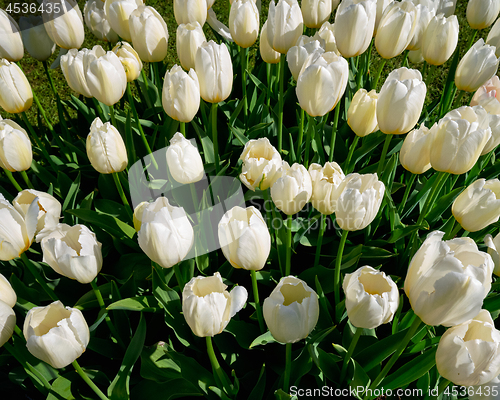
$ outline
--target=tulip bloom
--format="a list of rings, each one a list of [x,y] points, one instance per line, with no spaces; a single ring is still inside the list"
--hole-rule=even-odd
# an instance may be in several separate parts
[[[494,269],[493,273],[498,276],[500,276],[500,233],[493,238],[490,234],[485,236],[484,241],[485,244],[488,248],[487,252],[491,256],[494,263]]]
[[[267,24],[267,36],[270,46],[276,51],[282,54],[286,54],[291,47],[294,46],[303,31],[303,18],[301,10],[297,0],[280,0],[276,6],[274,0],[269,3],[269,8]]]
[[[480,30],[488,27],[493,24],[497,18],[500,11],[500,2],[497,0],[469,0],[467,5],[466,16],[468,22],[471,28]]]
[[[400,161],[402,166],[407,170],[414,174],[422,174],[431,168],[430,157],[430,153],[432,144],[433,134],[436,130],[437,125],[436,124],[430,129],[422,125],[420,127],[409,132],[404,141],[400,151]]]
[[[174,0],[173,6],[175,18],[178,25],[192,23],[196,21],[203,27],[207,18],[207,12],[208,8],[207,0]]]
[[[267,32],[267,19],[262,28],[260,37],[259,46],[260,54],[264,62],[272,64],[276,64],[280,62],[280,53],[274,50],[269,43]]]
[[[465,386],[482,385],[494,379],[498,374],[500,367],[500,332],[496,329],[492,318],[489,312],[483,309],[471,319],[447,330],[442,336],[439,342],[436,354],[436,365],[440,375],[457,385]]]
[[[26,345],[31,354],[55,368],[61,368],[66,367],[83,354],[89,342],[90,336],[89,328],[81,311],[75,308],[65,307],[60,301],[56,301],[45,307],[35,307],[29,310],[24,322],[23,333],[27,342]]]
[[[164,79],[162,94],[162,104],[165,111],[172,119],[182,122],[190,122],[199,110],[200,102],[200,87],[197,73],[191,68],[187,74],[180,66],[175,65],[171,70],[166,72]]]
[[[85,3],[84,12],[84,19],[86,24],[89,29],[98,39],[109,42],[117,42],[119,38],[116,32],[112,29],[107,17],[104,6],[106,4],[101,0],[89,0]]]
[[[312,183],[310,175],[303,165],[296,163],[291,166],[284,161],[278,173],[280,177],[271,187],[271,196],[275,206],[289,216],[298,213],[307,203],[310,199],[312,194]]]
[[[183,68],[188,71],[192,68],[195,69],[195,59],[198,48],[207,40],[200,24],[196,21],[192,23],[182,24],[178,26],[176,36],[176,48],[178,57]]]
[[[69,87],[76,92],[88,98],[92,97],[87,83],[83,61],[86,54],[92,50],[86,49],[79,51],[76,49],[72,49],[60,57],[60,66]]]
[[[421,48],[423,57],[430,65],[442,65],[449,59],[455,50],[458,42],[459,26],[457,17],[454,14],[446,19],[442,13],[432,18],[427,27],[423,35]]]
[[[496,57],[500,57],[500,20],[497,20],[493,26],[488,34],[486,41],[486,44],[488,44],[496,47],[496,52],[495,50]]]
[[[350,104],[347,114],[347,122],[350,127],[357,136],[362,137],[366,136],[378,130],[378,123],[376,113],[377,102],[379,96],[374,89],[369,92],[362,88],[355,93]]]
[[[127,82],[131,82],[138,78],[140,74],[143,67],[142,61],[137,53],[134,49],[129,43],[125,42],[118,42],[112,51],[117,55],[125,70]]]
[[[392,0],[376,0],[377,5],[376,12],[376,16],[374,29],[373,36],[375,37],[379,25],[385,10],[386,9],[388,5],[392,3]]]
[[[319,40],[313,40],[306,43],[298,45],[291,47],[286,56],[287,63],[293,78],[297,81],[300,73],[305,62],[308,58],[310,56],[314,53],[316,57],[318,57],[325,52]]]
[[[129,20],[131,13],[140,6],[144,4],[142,0],[105,0],[105,11],[111,28],[119,35],[121,39],[126,41],[131,42],[132,38],[130,33]]]
[[[337,55],[341,55],[337,47],[335,37],[335,28],[334,24],[330,24],[327,20],[315,34],[313,38],[317,40],[324,39],[324,48],[325,52],[329,52],[334,51]]]
[[[301,10],[305,26],[309,28],[320,28],[322,24],[326,22],[330,17],[332,10],[332,0],[303,0],[301,6]]]
[[[4,120],[0,120],[0,167],[11,172],[20,171],[25,171],[31,167],[33,157],[32,152],[32,146],[26,131],[23,128],[13,121],[6,119]]]
[[[500,114],[500,81],[499,76],[495,75],[478,89],[473,96],[470,105],[471,106],[481,105],[488,113],[493,114]]]
[[[43,0],[44,11],[42,17],[46,31],[50,38],[54,42],[60,47],[66,49],[79,48],[82,44],[84,40],[84,30],[83,17],[76,0]]]
[[[403,134],[409,132],[415,125],[418,121],[423,107],[426,95],[426,86],[422,79],[420,71],[413,69],[401,68],[391,71],[380,91],[376,108],[378,125],[380,130],[387,134]]]
[[[229,18],[229,29],[232,37],[236,44],[243,48],[247,48],[253,45],[256,41],[258,37],[260,23],[259,12],[255,3],[255,0],[237,0],[232,3]]]
[[[425,3],[416,4],[417,13],[418,17],[414,34],[410,42],[407,47],[407,50],[417,50],[421,48],[424,34],[430,22],[435,15],[435,8],[434,4]]]
[[[182,311],[187,323],[195,335],[201,337],[213,336],[222,332],[235,314],[242,309],[246,302],[248,294],[245,288],[241,286],[235,286],[230,293],[226,290],[228,286],[223,283],[220,273],[216,272],[213,276],[204,277],[200,276],[192,278],[184,287],[182,295]]]
[[[14,331],[16,324],[16,317],[15,313],[11,307],[0,300],[0,347],[2,347],[11,337]]]
[[[93,122],[91,126],[89,135],[87,136],[86,145],[87,154],[92,165],[99,173],[106,174],[114,173],[123,171],[126,167],[128,163],[128,159],[125,145],[121,136],[117,129],[108,122],[103,124],[98,116]]]
[[[23,41],[21,36],[20,29],[17,23],[4,9],[0,9],[0,58],[4,58],[10,61],[18,61],[23,58],[24,52]]]
[[[324,215],[330,215],[336,211],[337,202],[340,195],[339,186],[345,178],[344,172],[338,164],[334,162],[328,162],[322,167],[321,165],[314,163],[311,164],[308,171],[311,177],[312,185],[312,194],[310,200],[314,208]]]
[[[200,181],[205,176],[204,171],[203,162],[196,146],[193,145],[191,141],[185,138],[181,133],[177,132],[170,141],[170,145],[167,149],[166,154],[166,158],[169,171],[173,178],[178,182],[184,184],[194,183]]]
[[[21,31],[22,40],[27,52],[34,58],[39,61],[44,61],[51,57],[57,47],[48,35],[43,23],[41,16],[34,16],[32,15],[27,17],[21,17],[19,20],[19,24]]]
[[[27,110],[31,107],[33,100],[33,95],[31,87],[22,70],[14,63],[12,63],[5,59],[0,59],[0,105],[6,112],[13,113],[20,113]]]
[[[404,286],[405,292],[409,299],[414,312],[428,325],[442,325],[447,327],[460,324],[477,315],[491,287],[492,272],[494,266],[491,257],[486,253],[479,251],[475,242],[467,237],[443,241],[444,232],[436,231],[429,234],[420,248],[411,260]]]
[[[315,291],[308,286],[304,281],[292,276],[288,276],[281,279],[277,286],[263,303],[263,312],[265,321],[271,333],[276,340],[282,343],[295,343],[307,337],[316,326],[319,316],[319,306],[318,297]]]

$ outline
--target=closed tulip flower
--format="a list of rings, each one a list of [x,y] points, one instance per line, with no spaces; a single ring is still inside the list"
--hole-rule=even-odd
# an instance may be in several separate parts
[[[407,47],[407,50],[417,50],[421,48],[424,35],[426,29],[431,21],[435,15],[435,5],[432,3],[424,2],[416,5],[417,13],[418,15],[417,22],[414,34],[410,42]]]
[[[343,283],[343,288],[346,298],[345,303],[348,317],[350,321],[355,327],[369,329],[373,329],[392,320],[399,305],[399,294],[397,286],[391,278],[381,271],[378,271],[369,266],[365,266],[358,269],[354,272],[345,276]]]
[[[0,275],[0,301],[12,308],[14,307],[17,301],[17,296],[10,283],[1,273]]]
[[[438,371],[441,376],[457,385],[465,386],[482,385],[497,377],[500,369],[500,332],[496,328],[489,311],[483,309],[471,319],[447,330],[440,339],[436,354],[436,364]]]
[[[488,114],[487,117],[488,126],[490,127],[491,131],[491,136],[490,138],[482,150],[481,155],[487,154],[496,148],[500,143],[500,115],[494,114]]]
[[[481,105],[488,113],[493,114],[500,114],[500,81],[499,76],[495,75],[478,89],[473,96],[470,105],[471,106]]]
[[[218,45],[212,41],[206,42],[198,49],[195,60],[195,68],[199,80],[201,97],[206,101],[210,103],[217,103],[226,99],[231,93],[233,81],[233,68],[231,58],[228,49],[224,44]]]
[[[446,17],[448,17],[454,14],[455,12],[457,0],[438,0],[436,3],[437,8],[436,11],[436,15],[438,15],[442,13]]]
[[[304,44],[291,47],[286,56],[287,63],[293,78],[297,81],[301,70],[304,64],[308,57],[314,53],[318,56],[325,52],[321,45],[320,41],[314,40]]]
[[[222,251],[225,257],[234,268],[241,268],[247,270],[261,270],[264,266],[270,253],[271,245],[271,238],[266,224],[259,210],[252,206],[251,207],[243,208],[236,206],[224,214],[218,225],[218,236]]]
[[[382,58],[389,59],[395,57],[403,52],[407,47],[413,37],[416,27],[418,16],[418,12],[415,6],[412,2],[406,0],[402,2],[394,2],[387,6],[380,21],[375,38],[375,47]]]
[[[415,126],[421,114],[426,95],[426,86],[422,79],[420,71],[413,69],[402,68],[391,71],[380,91],[376,108],[378,125],[380,130],[387,134],[403,134],[408,132]]]
[[[271,46],[268,39],[267,32],[267,19],[261,30],[259,45],[260,55],[264,62],[272,64],[276,64],[280,62],[280,53],[276,52]]]
[[[4,58],[10,61],[19,61],[23,57],[24,53],[23,41],[21,37],[20,28],[13,18],[4,10],[0,8],[0,58]]]
[[[330,215],[336,211],[337,202],[340,195],[339,187],[345,176],[340,166],[334,162],[328,162],[322,167],[321,165],[314,163],[311,164],[308,171],[311,177],[312,185],[312,195],[310,200],[314,208],[324,215]]]
[[[119,38],[116,32],[112,29],[107,17],[104,6],[106,4],[101,0],[89,0],[85,3],[84,12],[84,19],[87,26],[98,39],[108,42],[117,42]]]
[[[82,49],[80,52],[76,49],[72,49],[60,57],[60,66],[69,87],[76,92],[88,98],[93,97],[89,89],[85,75],[85,70],[83,61],[87,53],[92,51],[88,49]]]
[[[291,168],[287,162],[283,162],[282,166],[278,172],[280,178],[271,186],[271,196],[275,206],[287,215],[292,215],[298,213],[307,203],[310,199],[312,194],[312,183],[310,175],[303,165],[295,163]]]
[[[280,177],[279,172],[283,162],[281,156],[275,147],[270,144],[269,139],[265,138],[261,138],[257,140],[249,140],[246,144],[240,158],[243,162],[242,171],[240,178],[241,182],[249,189],[253,191],[258,187],[262,190],[266,190],[273,185],[276,180]]]
[[[57,273],[84,284],[92,282],[101,270],[102,266],[102,262],[101,243],[97,241],[95,234],[84,225],[78,225],[70,226],[66,224],[60,224],[41,240],[41,246],[43,253],[43,262],[45,262]]]
[[[480,30],[488,27],[493,24],[497,18],[500,11],[500,1],[496,0],[469,0],[467,6],[466,15],[467,21],[472,29],[476,29]]]
[[[11,306],[7,305],[7,304],[0,300],[0,347],[2,347],[11,337],[14,331],[16,324],[16,316]]]
[[[304,64],[298,78],[296,92],[300,107],[304,109],[310,116],[323,116],[334,108],[344,93],[347,86],[349,66],[346,60],[333,52],[327,52],[316,58],[314,62],[307,66],[308,62]]]
[[[495,54],[495,47],[485,44],[483,39],[479,39],[469,50],[460,61],[456,70],[455,77],[455,84],[459,90],[463,90],[469,92],[475,91],[487,81],[493,77],[497,70],[499,65],[499,60]]]
[[[189,71],[191,68],[195,69],[195,59],[198,48],[207,40],[200,24],[196,21],[192,23],[182,24],[178,26],[176,36],[176,42],[177,54],[181,64],[184,69]]]
[[[56,301],[45,307],[35,307],[29,310],[24,322],[23,333],[26,340],[26,346],[31,354],[55,368],[61,368],[66,367],[82,355],[85,351],[90,339],[90,332],[86,321],[81,311],[75,308],[65,307],[60,301]]]
[[[29,138],[25,130],[15,122],[6,119],[0,121],[0,167],[12,172],[19,171],[25,171],[31,167],[33,157],[32,154],[32,146]]]
[[[487,42],[485,43],[490,45],[495,46],[496,50],[495,51],[496,57],[500,57],[500,19],[497,19],[497,20],[493,26],[488,34],[486,41]]]
[[[245,288],[241,286],[236,286],[229,292],[226,290],[228,286],[223,283],[220,273],[216,272],[213,276],[204,277],[200,276],[192,278],[184,287],[182,295],[182,311],[187,323],[195,335],[199,337],[212,337],[222,332],[235,314],[242,309],[246,302],[248,294]]]
[[[79,48],[82,44],[84,40],[84,32],[83,17],[76,0],[43,0],[44,10],[42,17],[47,33],[52,40],[60,47],[66,49]]]
[[[334,24],[330,24],[328,21],[323,24],[319,30],[315,33],[314,38],[318,40],[321,39],[325,41],[324,49],[327,53],[332,51],[336,53],[336,54],[340,56],[340,52],[339,52],[336,44],[335,35],[335,28]]]
[[[282,278],[270,295],[263,303],[263,313],[266,324],[274,338],[281,343],[295,343],[307,337],[316,326],[319,316],[319,305],[317,293],[303,281],[293,276],[288,276]]]
[[[33,94],[29,83],[21,69],[14,63],[12,63],[5,59],[0,59],[0,105],[6,112],[13,113],[20,113],[27,110],[31,107],[33,100]]]
[[[392,0],[376,0],[377,4],[376,15],[375,23],[373,35],[375,37],[379,25],[385,10],[389,4],[390,4],[394,1]]]
[[[408,59],[411,63],[416,64],[420,64],[424,62],[425,61],[422,55],[422,49],[417,49],[419,50],[413,50],[409,51],[408,55]]]
[[[362,137],[366,136],[378,130],[378,125],[376,113],[377,102],[379,96],[374,89],[369,92],[362,88],[355,93],[349,106],[347,117],[347,122],[350,127],[357,136]]]
[[[133,41],[130,32],[129,19],[133,11],[143,4],[143,0],[105,0],[105,12],[112,29],[118,34],[121,39],[129,42]]]
[[[141,227],[138,233],[138,243],[141,248],[151,260],[157,263],[164,268],[170,268],[184,259],[189,252],[194,242],[194,232],[190,222],[183,208],[170,205],[168,201],[165,197],[159,197],[156,201],[145,207],[139,218],[141,221]]]
[[[457,17],[453,15],[447,18],[442,13],[433,17],[429,23],[423,35],[421,51],[422,50],[422,57],[431,65],[442,65],[449,59],[455,50],[458,42],[459,26]]]
[[[162,94],[162,104],[165,111],[169,116],[175,120],[182,122],[190,122],[199,110],[200,102],[200,89],[198,76],[192,68],[187,74],[180,66],[175,65],[171,70],[166,72],[164,79]]]
[[[303,0],[301,6],[301,10],[305,26],[309,28],[320,28],[324,22],[326,22],[330,17],[332,10],[332,0]]]
[[[175,181],[184,184],[194,183],[200,181],[204,176],[204,171],[203,162],[196,146],[193,145],[191,141],[185,138],[181,133],[177,132],[170,141],[170,145],[167,149],[166,154],[166,158],[169,171]]]
[[[258,37],[260,23],[259,12],[255,3],[255,0],[237,0],[232,3],[229,18],[229,29],[234,42],[243,48],[247,48],[253,45],[256,41]]]
[[[21,17],[19,20],[19,25],[21,30],[21,34],[24,46],[27,52],[35,59],[39,61],[45,61],[52,56],[56,48],[56,45],[48,35],[41,16],[34,16],[32,15],[27,17]]]
[[[168,32],[167,25],[162,17],[153,7],[141,5],[131,13],[129,20],[130,30],[133,45],[142,60],[146,62],[157,62],[161,61],[166,57],[168,50]]]
[[[436,170],[456,174],[462,174],[470,170],[476,163],[485,145],[491,137],[491,130],[489,126],[486,112],[481,106],[469,107],[465,106],[451,111],[442,118],[438,123],[431,147],[431,165]]]
[[[343,0],[337,9],[335,23],[335,36],[337,48],[344,57],[348,58],[357,56],[365,52],[370,44],[373,34],[376,16],[376,0]]]
[[[272,0],[269,5],[269,10],[267,24],[267,36],[270,46],[276,51],[282,54],[286,54],[291,47],[294,46],[303,31],[303,18],[301,10],[297,0],[280,0],[276,6],[274,0]]]
[[[494,268],[493,273],[498,276],[500,276],[500,233],[493,238],[490,234],[485,235],[484,242],[488,248],[487,253],[491,256],[494,263]]]
[[[412,130],[405,138],[400,151],[400,161],[402,166],[407,170],[414,174],[422,174],[431,168],[430,155],[433,137],[433,134],[436,130],[437,126],[436,124],[430,129],[422,125],[417,129]]]
[[[470,232],[476,232],[498,221],[500,217],[500,181],[497,179],[484,180],[486,179],[478,179],[464,190],[454,201],[452,207],[452,213],[456,219],[464,229]]]
[[[183,24],[191,23],[197,21],[202,27],[205,23],[207,18],[207,12],[208,8],[207,0],[174,0],[173,4],[174,14],[176,21],[178,25]]]
[[[140,74],[143,67],[142,61],[137,53],[134,49],[129,43],[125,42],[118,42],[112,51],[117,55],[125,70],[127,82],[131,82],[138,78]]]
[[[484,300],[491,287],[492,273],[494,265],[490,255],[478,250],[476,243],[467,236],[446,241],[442,240],[444,232],[436,231],[429,234],[420,248],[411,260],[404,286],[405,292],[409,299],[414,312],[428,325],[454,326],[473,318],[480,310]]]

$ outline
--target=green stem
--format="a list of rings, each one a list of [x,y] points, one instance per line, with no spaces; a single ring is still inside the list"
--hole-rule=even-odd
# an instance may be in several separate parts
[[[400,213],[398,214],[402,214],[405,205],[411,191],[412,187],[417,175],[412,173],[410,179],[411,180],[407,183],[403,198],[399,206],[398,212]]]
[[[213,103],[212,105],[211,114],[212,136],[214,155],[215,161],[216,173],[218,176],[218,174],[220,170],[219,157],[218,145],[217,122],[217,111],[218,103]]]
[[[270,108],[271,92],[272,91],[271,84],[271,72],[272,64],[266,63],[266,68],[267,88],[266,92],[267,98],[267,104],[268,108]]]
[[[393,135],[391,134],[386,134],[386,136],[383,148],[377,170],[377,174],[379,178],[380,179],[384,166],[386,157],[390,143],[391,140]]]
[[[34,189],[34,187],[29,178],[26,172],[27,171],[20,171],[20,173],[22,177],[29,189]]]
[[[469,39],[469,41],[466,48],[466,52],[470,49],[474,41],[478,31],[477,29],[473,29],[473,32]]]
[[[115,117],[114,106],[112,105],[110,106],[109,106],[111,122],[114,127],[117,128],[116,118]]]
[[[17,182],[11,172],[5,169],[4,168],[4,172],[17,191],[20,192],[23,190],[19,184]]]
[[[334,288],[334,293],[335,303],[337,306],[340,302],[340,287],[341,265],[342,257],[346,241],[349,231],[345,230],[342,233],[342,234],[338,249],[337,256],[335,262]],[[340,321],[341,315],[336,315],[337,321]]]
[[[454,227],[454,229],[452,224],[452,230],[451,228],[449,234],[446,235],[446,240],[449,240],[454,238],[462,228],[462,227],[459,223],[455,225]],[[455,222],[453,223],[455,224]]]
[[[315,118],[308,115],[308,132],[306,142],[305,154],[304,159],[304,165],[306,169],[308,168],[309,164],[309,154],[311,143],[315,135],[316,127],[316,122]]]
[[[46,293],[53,301],[57,301],[58,299],[53,290],[49,288],[47,284],[41,276],[37,269],[36,268],[28,258],[25,253],[24,251],[21,255],[21,258],[23,262],[27,268],[35,278],[35,279],[41,286]]]
[[[288,394],[290,387],[291,364],[291,361],[292,343],[286,343],[285,348],[285,369],[284,382],[283,391]]]
[[[104,123],[108,121],[109,119],[104,117],[104,114],[102,109],[98,101],[98,100],[93,97],[92,96],[92,101],[96,110],[98,116],[101,120]]]
[[[219,364],[214,351],[212,341],[212,337],[207,335],[206,339],[207,351],[212,367],[220,381],[221,381],[224,388],[228,394],[231,393],[231,385]]]
[[[186,136],[186,123],[184,122],[180,122],[180,131],[185,138]]]
[[[175,275],[177,279],[181,294],[183,290],[185,285],[185,284],[182,273],[179,267],[180,264],[178,263],[173,266],[173,267]]]
[[[423,221],[431,206],[434,202],[436,196],[441,188],[444,181],[447,177],[449,173],[443,172],[439,172],[438,176],[433,186],[422,211],[418,218],[417,225],[420,225]]]
[[[387,61],[386,59],[382,59],[374,81],[372,85],[371,84],[371,88],[376,90],[377,88],[378,82],[380,78],[382,71]]]
[[[40,149],[40,150],[46,159],[53,169],[54,171],[58,171],[57,167],[56,166],[50,157],[49,153],[47,151],[40,141],[30,122],[29,121],[25,112],[21,113],[22,118],[28,129],[35,143]]]
[[[145,73],[144,69],[141,69],[141,73],[144,83],[146,90],[146,97],[150,104],[149,103],[148,107],[153,107],[154,105],[151,99],[149,91],[149,85],[148,80]]]
[[[355,137],[349,149],[348,155],[344,165],[345,165],[344,171],[347,173],[351,172],[350,163],[354,152],[357,146],[359,140],[359,136],[355,135]]]
[[[324,234],[326,227],[326,222],[325,215],[321,213],[320,226],[320,230],[316,248],[316,252],[315,256],[314,267],[315,267],[319,264],[321,249]]]
[[[289,276],[291,271],[291,264],[292,242],[292,215],[288,215],[287,220],[287,231],[286,252],[286,263],[285,276]]]
[[[408,64],[408,58],[409,50],[404,50],[403,60],[402,65],[406,67],[410,66]]]
[[[252,288],[253,288],[254,300],[257,312],[258,322],[259,322],[259,326],[261,333],[265,333],[265,327],[263,317],[262,309],[259,300],[259,296],[257,283],[256,272],[255,270],[251,270]]]
[[[435,66],[431,64],[429,64],[427,70],[425,78],[425,83],[427,88],[429,88],[431,83],[432,83],[432,79],[434,74]],[[425,60],[424,63],[426,63]]]
[[[46,61],[44,61],[42,62],[44,69],[49,81],[49,84],[55,96],[59,99],[59,95],[55,87],[53,80],[49,71],[48,65]]]
[[[112,173],[113,179],[118,192],[121,199],[125,207],[126,211],[130,218],[132,218],[133,213],[125,194],[119,178],[118,173],[114,172],[116,173]]]
[[[333,160],[335,143],[337,130],[340,111],[340,100],[335,107],[334,119],[333,123],[331,140],[330,145],[330,149],[329,162],[332,162]]]
[[[301,108],[300,118],[299,127],[299,132],[297,144],[296,157],[296,162],[301,163],[301,148],[303,140],[304,123],[305,113],[304,109]]]
[[[454,107],[452,105],[452,108],[457,108],[460,107],[460,103],[462,99],[462,98],[466,92],[462,90],[459,90],[458,93],[457,98],[456,98],[454,103]]]
[[[281,154],[282,150],[282,142],[283,122],[283,118],[284,96],[284,76],[286,61],[286,54],[281,54],[280,61],[280,66],[279,89],[279,109],[278,114],[279,118],[278,125],[278,150]]]
[[[362,328],[354,328],[356,329],[355,334],[349,346],[348,351],[345,358],[344,358],[340,379],[340,383],[341,385],[345,377],[345,372],[346,374],[348,364],[353,354],[354,350],[363,330]]]
[[[77,361],[78,360],[76,360],[72,362],[72,364],[75,369],[82,378],[101,400],[109,400],[107,396],[105,396],[102,392],[93,382],[83,370]]]
[[[356,74],[356,91],[358,91],[360,89],[361,85],[361,79],[363,75],[364,65],[363,65],[365,60],[364,56],[357,56],[358,62],[358,66]]]
[[[248,115],[248,103],[247,99],[246,80],[246,58],[247,60],[246,53],[246,49],[241,47],[240,50],[241,65],[242,83],[242,93],[244,105],[244,109],[245,123],[246,125],[246,119]]]

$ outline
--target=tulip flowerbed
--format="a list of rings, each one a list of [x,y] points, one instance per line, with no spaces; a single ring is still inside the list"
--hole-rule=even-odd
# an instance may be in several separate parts
[[[390,2],[381,0],[281,0],[277,1],[233,0],[227,17],[215,14],[214,0],[173,0],[173,20],[140,0],[89,0],[81,11],[76,2],[45,1],[41,3],[8,3],[0,12],[0,106],[9,118],[0,119],[0,379],[3,399],[171,399],[176,398],[243,399],[328,397],[337,398],[500,399],[500,332],[495,326],[500,310],[500,222],[500,80],[497,75],[500,58],[500,0],[471,0],[466,4],[440,0]],[[47,112],[18,62],[24,55],[42,62],[55,107]],[[102,47],[82,48],[85,26],[100,40],[110,42],[109,51]],[[69,96],[56,89],[53,77],[60,67]],[[471,34],[465,37],[454,10],[464,13]],[[445,71],[443,89],[435,97],[429,88]],[[176,51],[180,66],[163,63]],[[59,55],[50,69],[47,62],[58,46]],[[176,31],[175,50],[168,32]]]

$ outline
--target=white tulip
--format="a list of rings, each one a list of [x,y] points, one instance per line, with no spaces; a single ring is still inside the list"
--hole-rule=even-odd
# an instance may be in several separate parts
[[[494,263],[494,268],[493,273],[498,276],[500,276],[500,232],[494,238],[489,234],[485,235],[484,242],[488,248],[487,253],[491,256]]]
[[[183,122],[190,122],[199,110],[200,102],[200,87],[197,73],[191,68],[187,74],[180,66],[174,65],[171,70],[166,72],[164,79],[162,94],[162,104],[165,111],[172,119]]]
[[[274,0],[270,0],[267,24],[267,36],[270,46],[276,51],[282,54],[286,54],[291,47],[294,46],[297,40],[302,33],[303,29],[303,18],[301,10],[297,0],[280,0],[276,6]]]
[[[41,16],[35,16],[31,15],[27,17],[21,17],[19,20],[19,24],[21,31],[22,40],[27,52],[34,58],[40,61],[45,61],[52,56],[56,48],[56,44],[49,37],[46,30]]]
[[[18,65],[5,59],[0,59],[0,105],[6,112],[13,113],[19,113],[27,110],[31,107],[33,100],[33,95],[31,87],[25,75]]]
[[[417,129],[412,130],[405,138],[400,151],[400,161],[402,166],[407,170],[414,174],[422,174],[431,168],[430,153],[432,144],[433,134],[435,131],[437,126],[436,124],[430,129],[422,125]]]
[[[417,50],[421,48],[424,34],[430,22],[435,16],[435,9],[428,3],[421,3],[416,5],[416,7],[418,16],[415,31],[413,36],[410,42],[407,47],[407,50]]]
[[[287,64],[293,77],[297,82],[299,74],[306,60],[311,54],[316,53],[318,56],[325,52],[319,40],[313,40],[309,42],[304,44],[296,45],[290,48],[286,55]]]
[[[138,78],[141,72],[143,65],[141,60],[138,54],[135,50],[129,43],[125,42],[118,42],[112,50],[118,57],[123,66],[124,67],[127,79],[127,82],[131,82]]]
[[[178,25],[183,24],[192,23],[196,21],[203,27],[207,18],[207,10],[209,9],[207,0],[174,0],[173,5],[174,14],[176,21]]]
[[[204,171],[203,162],[196,146],[192,144],[192,142],[184,137],[181,133],[177,132],[172,138],[166,152],[166,158],[169,171],[173,178],[178,182],[184,184],[188,184],[198,182],[204,178]]]
[[[0,9],[0,58],[4,58],[10,61],[18,61],[23,58],[24,53],[23,40],[22,40],[20,27],[17,23],[4,9]]]
[[[0,274],[0,301],[6,304],[10,307],[13,308],[16,304],[17,300],[17,296],[10,283],[4,276],[5,275]]]
[[[315,33],[314,38],[318,40],[320,39],[324,40],[325,44],[324,48],[325,52],[334,52],[340,56],[340,52],[339,52],[336,44],[335,33],[335,29],[334,24],[330,24],[328,21],[323,24],[319,30]]]
[[[253,45],[258,38],[260,22],[259,11],[255,3],[255,0],[237,0],[232,3],[229,18],[229,29],[232,37],[236,44],[243,48],[247,48]]]
[[[423,34],[421,49],[423,58],[431,65],[442,65],[449,59],[455,50],[458,42],[459,28],[458,19],[454,14],[446,19],[442,13],[433,17],[429,23]]]
[[[0,167],[12,172],[17,171],[24,171],[30,168],[33,160],[32,147],[31,142],[26,131],[23,128],[13,121],[6,119],[0,121]]]
[[[84,19],[87,26],[98,39],[108,42],[117,42],[119,38],[116,32],[112,29],[107,17],[105,10],[105,3],[101,0],[87,0],[84,7]]]
[[[349,106],[347,114],[347,122],[349,126],[358,137],[363,137],[375,132],[379,129],[376,113],[378,99],[380,95],[374,90],[367,92],[364,88],[360,88],[354,95]]]
[[[330,17],[332,10],[332,0],[302,0],[301,7],[301,11],[303,16],[304,24],[309,28],[320,28],[323,23],[327,21]]]
[[[71,49],[60,57],[60,66],[69,87],[76,92],[88,98],[93,97],[89,89],[86,78],[84,65],[83,61],[87,53],[92,51],[88,49],[82,49],[80,52],[76,49]]]
[[[335,212],[337,205],[338,198],[340,195],[339,188],[341,183],[345,178],[344,173],[339,165],[334,162],[327,162],[323,167],[319,164],[313,163],[310,165],[308,171],[311,177],[312,185],[312,195],[310,200],[314,208],[325,215],[330,215]]]
[[[476,29],[480,30],[489,27],[497,18],[499,14],[500,10],[500,1],[496,0],[469,0],[467,6],[466,13],[466,17],[469,24],[472,29]]]
[[[195,59],[198,48],[207,40],[200,24],[196,20],[195,22],[179,25],[177,29],[176,38],[176,48],[178,57],[183,68],[188,71],[192,68],[195,69]]]
[[[498,76],[494,75],[491,79],[484,83],[474,94],[471,101],[470,106],[474,106],[479,105],[483,107],[489,114],[495,114],[500,115],[500,80]]]
[[[280,63],[280,53],[274,50],[269,43],[267,32],[267,19],[262,28],[259,42],[259,46],[260,54],[264,62],[272,64]]]
[[[310,175],[303,165],[296,163],[290,167],[287,162],[283,162],[282,166],[278,172],[279,177],[271,187],[271,196],[276,207],[288,215],[292,215],[298,213],[307,203],[310,199],[312,194],[312,183]]]
[[[16,317],[15,313],[12,308],[12,307],[0,300],[0,347],[2,347],[11,337],[14,331],[16,324]]]
[[[130,16],[135,9],[144,4],[142,0],[105,0],[105,12],[112,29],[118,34],[121,39],[131,43],[132,39],[130,32],[129,21]]]
[[[60,47],[65,49],[80,48],[84,40],[84,28],[83,17],[76,0],[43,0],[44,11],[42,17],[47,33],[53,42],[54,42]]]

